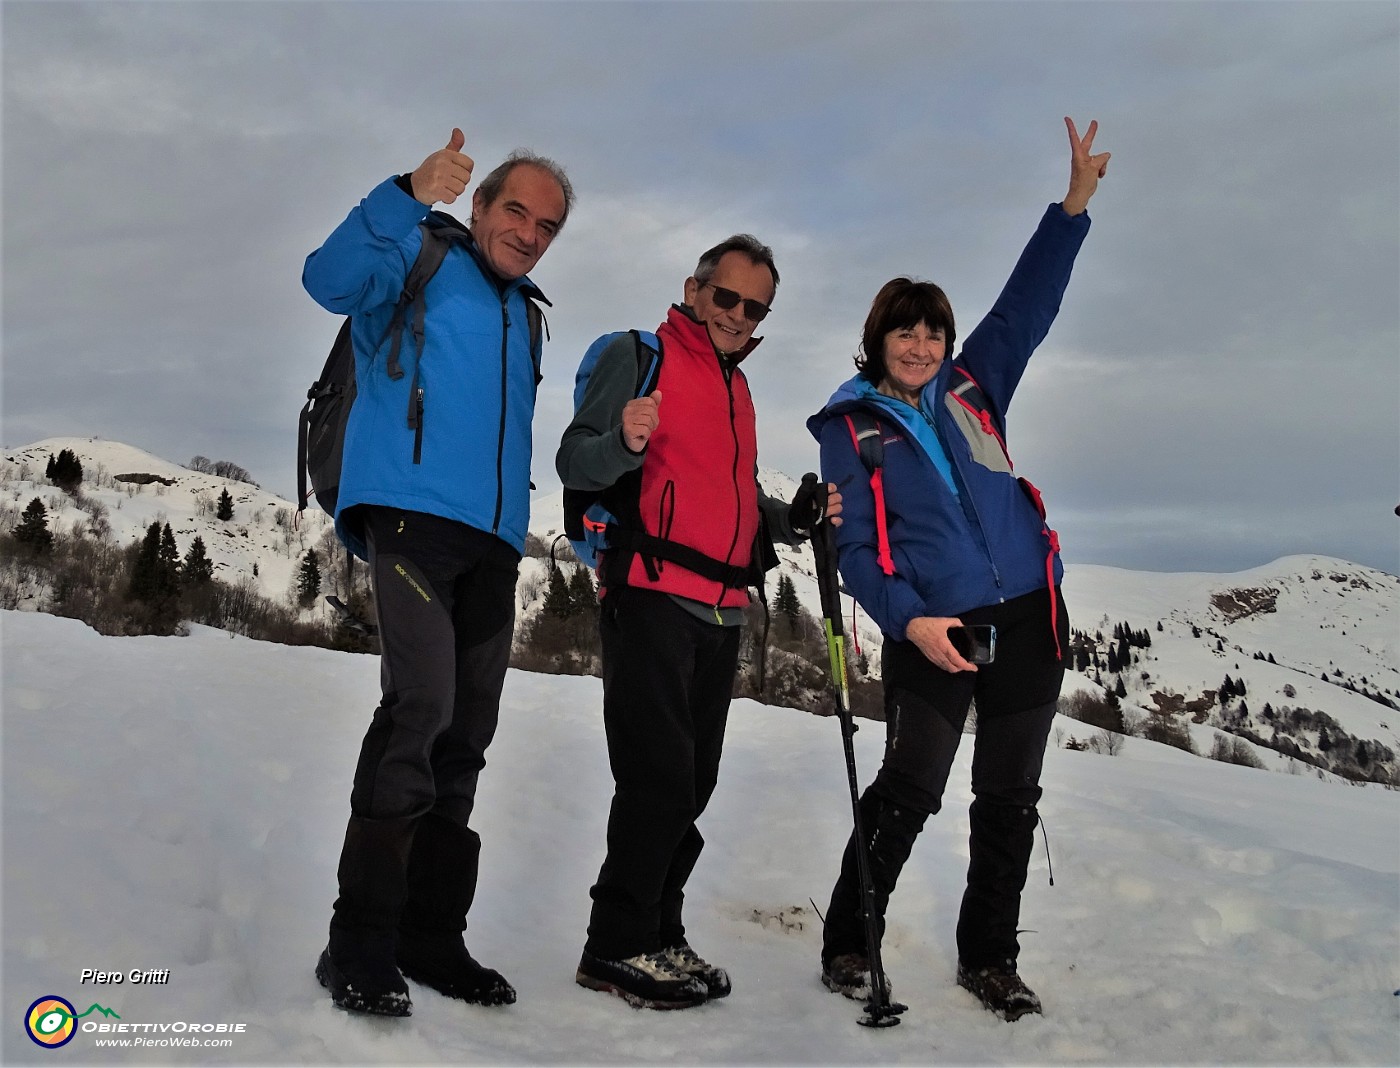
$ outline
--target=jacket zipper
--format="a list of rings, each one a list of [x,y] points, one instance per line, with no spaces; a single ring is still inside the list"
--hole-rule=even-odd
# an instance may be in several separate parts
[[[414,401],[416,416],[414,434],[413,463],[416,465],[421,463],[421,458],[423,438],[424,408],[424,391],[423,387],[417,387]]]
[[[725,564],[732,564],[732,558],[739,536],[739,514],[742,504],[742,499],[738,482],[738,465],[740,457],[740,443],[736,427],[734,397],[732,375],[737,372],[737,368],[726,369],[721,358],[717,357],[717,362],[726,385],[729,413],[729,421],[734,450],[734,456],[731,467],[731,483],[734,493],[735,505],[733,531],[730,547],[726,555]],[[727,588],[721,584],[718,598],[714,607],[717,620],[721,619],[719,609]]]
[[[509,329],[511,324],[507,304],[508,296],[503,296],[501,303],[502,323],[501,356],[500,415],[496,463],[497,488],[495,510],[493,518],[492,533],[498,533],[503,506],[503,459],[507,420],[508,348]]]

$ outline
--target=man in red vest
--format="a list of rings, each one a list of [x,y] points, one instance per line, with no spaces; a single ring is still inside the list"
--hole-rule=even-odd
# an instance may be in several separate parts
[[[791,505],[765,495],[758,485],[755,410],[741,363],[760,342],[752,333],[768,313],[779,281],[771,249],[750,235],[740,233],[705,252],[656,334],[662,358],[654,390],[637,397],[639,341],[627,331],[613,336],[599,354],[555,461],[565,488],[601,492],[625,536],[599,556],[605,725],[615,788],[609,817],[607,854],[594,888],[588,936],[576,976],[579,985],[616,994],[637,1007],[684,1008],[730,993],[728,973],[706,962],[688,944],[682,919],[683,889],[704,844],[696,823],[715,788],[748,591],[774,563],[772,540],[799,545],[822,515],[813,492],[799,492]],[[825,514],[840,513],[840,495],[830,486]]]

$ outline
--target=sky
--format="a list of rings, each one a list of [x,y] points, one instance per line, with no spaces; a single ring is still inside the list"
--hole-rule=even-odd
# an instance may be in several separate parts
[[[1,1058],[6,1065],[1247,1065],[1380,1065],[1397,1063],[1400,844],[1394,792],[1221,763],[1130,737],[1117,757],[1062,748],[1084,725],[1058,719],[1043,775],[1046,846],[1038,838],[1023,899],[1020,972],[1043,999],[1044,1014],[1005,1024],[954,984],[954,921],[965,878],[971,738],[957,756],[944,809],[928,821],[891,900],[882,956],[897,999],[909,1006],[897,1027],[875,1031],[857,1025],[863,1007],[826,991],[819,982],[820,922],[852,816],[837,721],[739,699],[733,705],[718,789],[700,824],[708,843],[687,889],[687,934],[697,951],[732,973],[732,996],[685,1012],[644,1012],[574,982],[611,794],[598,679],[511,672],[472,822],[483,838],[481,877],[466,936],[473,954],[511,979],[520,997],[510,1008],[469,1007],[411,983],[412,1017],[373,1021],[335,1009],[311,973],[325,936],[360,729],[379,685],[377,657],[261,643],[196,626],[189,637],[104,637],[72,619],[8,610],[0,613],[4,644],[4,920]],[[24,1034],[27,1006],[51,994],[69,1000],[81,1028],[62,1050],[43,1050]],[[863,783],[877,767],[883,733],[870,723],[852,739]],[[174,1039],[229,1040],[228,1047],[104,1046],[98,1041]],[[122,984],[81,981],[84,968],[122,974]],[[175,1026],[243,1026],[219,1036]],[[164,982],[134,983],[130,972],[164,974]]]
[[[459,126],[480,169],[525,145],[564,163],[579,195],[574,215],[532,276],[554,303],[535,428],[534,482],[542,495],[558,488],[552,457],[568,417],[576,361],[599,333],[658,325],[705,247],[747,230],[774,246],[783,283],[747,369],[760,413],[760,463],[798,477],[817,463],[804,421],[847,376],[869,302],[886,279],[906,273],[944,286],[964,338],[990,306],[1046,205],[1065,195],[1069,154],[1062,116],[1101,124],[1095,148],[1114,153],[1059,319],[1034,359],[1010,412],[1010,453],[1045,494],[1068,561],[1161,571],[1235,571],[1303,552],[1400,571],[1400,6],[1388,2],[1268,3],[79,3],[6,1],[1,8],[0,180],[3,184],[3,446],[12,448],[55,435],[103,436],[182,463],[196,455],[234,461],[282,497],[295,493],[295,418],[338,327],[300,288],[302,262],[377,182],[415,167]]]

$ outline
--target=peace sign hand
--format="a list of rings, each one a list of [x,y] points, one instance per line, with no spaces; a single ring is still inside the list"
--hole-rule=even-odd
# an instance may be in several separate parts
[[[1093,142],[1098,129],[1096,120],[1091,121],[1082,140],[1071,118],[1065,117],[1072,153],[1070,187],[1062,205],[1066,213],[1072,216],[1085,212],[1089,200],[1096,191],[1099,179],[1104,177],[1111,153],[1092,154]]]

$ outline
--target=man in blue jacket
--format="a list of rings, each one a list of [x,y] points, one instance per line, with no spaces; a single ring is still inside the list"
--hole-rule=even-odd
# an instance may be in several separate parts
[[[388,372],[389,323],[423,240],[419,226],[436,203],[452,204],[465,193],[474,165],[456,128],[447,146],[429,155],[417,169],[378,184],[306,262],[302,281],[312,297],[329,311],[351,316],[357,391],[346,432],[335,529],[351,551],[369,561],[377,603],[383,696],[361,745],[329,939],[315,972],[339,1007],[400,1017],[411,1013],[405,975],[453,997],[481,1004],[511,1004],[516,992],[500,974],[475,962],[461,938],[476,886],[480,840],[469,824],[479,772],[495,730],[513,630],[517,570],[527,527],[532,423],[540,353],[529,329],[528,300],[547,302],[527,276],[563,226],[573,201],[571,184],[557,163],[532,153],[516,151],[478,186],[471,199],[471,241],[454,243],[426,288],[421,352],[405,329],[398,376]]]

